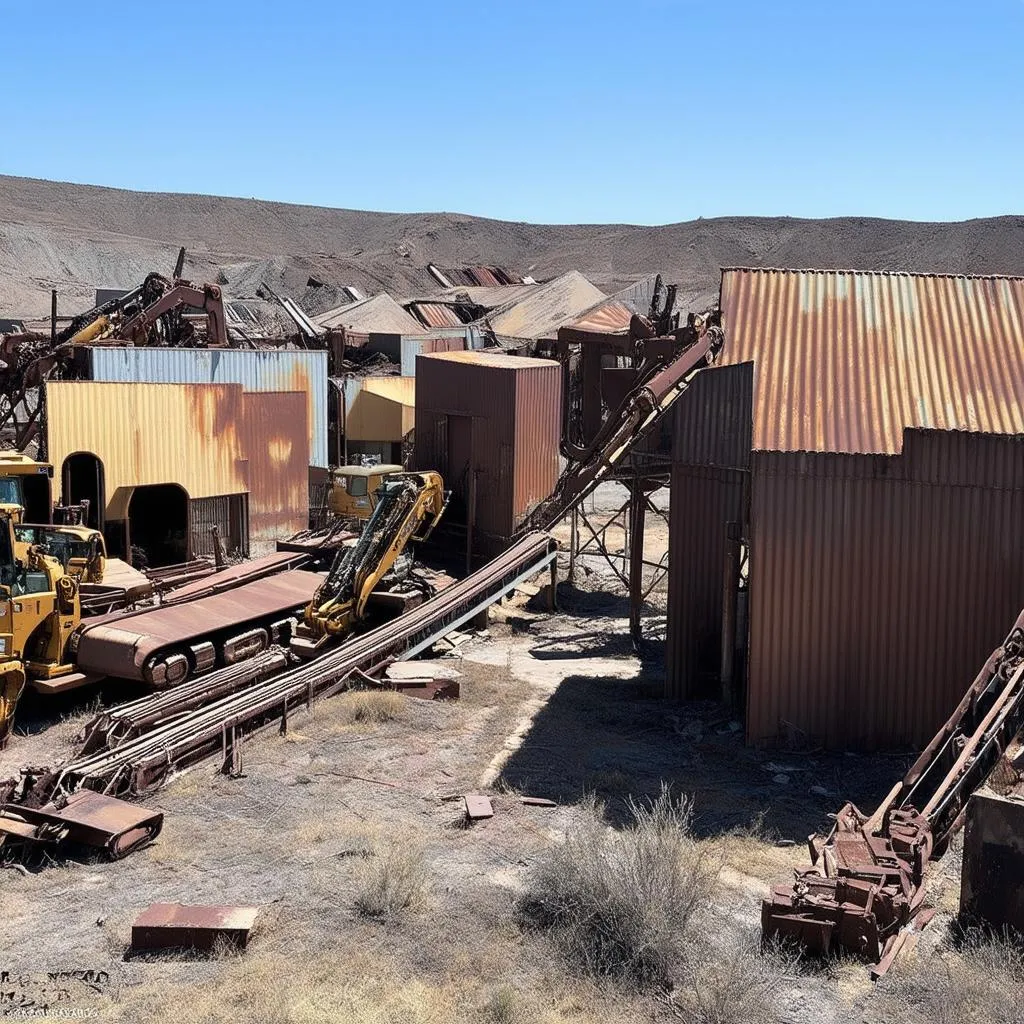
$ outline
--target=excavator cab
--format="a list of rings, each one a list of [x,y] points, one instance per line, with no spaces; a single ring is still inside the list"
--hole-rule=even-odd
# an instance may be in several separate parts
[[[404,467],[395,463],[370,466],[342,466],[332,471],[328,502],[329,512],[341,519],[368,520],[377,506],[383,482],[404,472]]]
[[[107,558],[104,538],[99,531],[85,526],[55,526],[18,523],[14,527],[17,550],[37,546],[60,563],[66,574],[75,578],[81,583],[103,584]]]

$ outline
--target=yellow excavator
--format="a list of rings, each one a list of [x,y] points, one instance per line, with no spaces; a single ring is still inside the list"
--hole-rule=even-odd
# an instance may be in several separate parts
[[[68,659],[68,641],[81,620],[79,584],[75,577],[66,573],[59,560],[48,554],[38,545],[24,544],[23,554],[18,553],[15,532],[16,514],[0,506],[0,749],[5,745],[13,722],[13,713],[27,678],[50,679],[75,673],[75,667]]]
[[[292,651],[301,657],[312,657],[326,645],[346,634],[364,617],[370,595],[391,570],[409,542],[425,540],[441,518],[447,502],[440,473],[429,472],[390,474],[376,490],[374,509],[359,538],[351,546],[339,549],[329,572],[305,610],[303,622],[297,629],[291,643]]]

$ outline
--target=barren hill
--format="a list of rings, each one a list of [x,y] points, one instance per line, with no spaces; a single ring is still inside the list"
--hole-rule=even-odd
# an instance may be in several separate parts
[[[61,311],[77,311],[92,305],[95,287],[131,287],[152,270],[170,271],[180,244],[189,248],[188,276],[221,282],[228,298],[251,297],[262,279],[278,290],[301,295],[309,275],[336,285],[353,285],[369,293],[386,289],[403,296],[435,288],[424,268],[429,261],[445,266],[495,264],[540,278],[577,268],[608,292],[657,271],[684,284],[683,302],[695,307],[716,292],[721,266],[744,265],[1024,274],[1024,217],[1011,216],[955,223],[924,223],[848,217],[823,220],[741,217],[714,218],[656,227],[621,225],[531,225],[452,214],[387,214],[198,195],[148,193],[0,176],[0,316],[39,316],[49,311],[49,289],[59,289]]]

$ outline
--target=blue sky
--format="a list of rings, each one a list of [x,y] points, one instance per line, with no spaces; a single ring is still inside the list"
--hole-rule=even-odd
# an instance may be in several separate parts
[[[517,221],[661,223],[730,214],[814,216],[863,215],[943,221],[1024,211],[1024,0],[790,3],[550,0],[344,3],[151,3],[0,0],[0,33],[4,38],[0,172],[147,190],[212,193],[361,209],[464,212]]]

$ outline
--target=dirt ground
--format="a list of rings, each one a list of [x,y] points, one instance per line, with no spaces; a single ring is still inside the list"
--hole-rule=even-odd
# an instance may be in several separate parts
[[[118,863],[70,861],[34,873],[0,872],[4,924],[0,938],[0,1013],[40,1006],[116,1021],[556,1021],[640,1021],[676,1019],[665,1000],[587,981],[563,967],[544,937],[519,929],[512,907],[533,862],[570,827],[590,795],[601,801],[610,828],[623,826],[630,801],[656,796],[663,782],[695,799],[695,835],[721,861],[721,884],[712,916],[717,931],[756,934],[760,897],[804,859],[803,842],[846,797],[872,808],[905,768],[905,759],[755,751],[744,746],[739,726],[714,705],[661,701],[661,620],[653,616],[640,657],[630,649],[623,598],[562,586],[559,614],[548,615],[513,604],[493,610],[488,638],[470,640],[450,662],[463,673],[461,700],[444,704],[397,697],[378,721],[362,717],[359,693],[337,697],[291,719],[288,736],[266,733],[248,739],[241,779],[227,779],[205,764],[177,777],[147,802],[166,813],[164,831],[152,846]],[[202,959],[126,959],[132,919],[152,901],[254,905],[261,913],[248,951]],[[857,1020],[871,994],[864,966],[850,962],[800,974],[783,995],[789,1020]],[[370,871],[408,853],[422,872],[422,893],[405,912],[384,922],[365,918],[357,908]],[[0,768],[52,759],[72,749],[71,737],[91,713],[86,703],[63,709],[64,719],[15,738]],[[942,912],[926,941],[938,942],[956,905],[956,855],[952,855],[933,893]],[[461,794],[486,791],[494,802],[494,818],[465,827]],[[521,795],[551,798],[555,808],[524,806]]]

